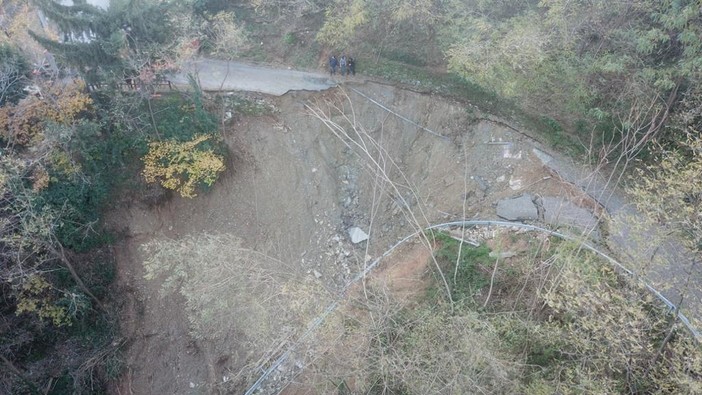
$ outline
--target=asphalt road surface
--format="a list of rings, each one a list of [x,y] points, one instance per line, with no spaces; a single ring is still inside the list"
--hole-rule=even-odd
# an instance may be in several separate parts
[[[337,86],[337,83],[325,74],[299,71],[295,70],[274,68],[258,65],[251,65],[238,62],[209,59],[198,59],[198,60],[187,63],[178,74],[171,76],[170,81],[177,86],[185,86],[189,84],[189,75],[194,76],[204,91],[242,91],[255,92],[279,96],[293,90],[312,91],[321,91]]]

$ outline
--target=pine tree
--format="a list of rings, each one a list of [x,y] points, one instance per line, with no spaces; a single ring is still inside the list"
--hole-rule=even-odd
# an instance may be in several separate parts
[[[163,2],[148,0],[137,0],[113,1],[109,9],[104,10],[88,4],[84,0],[74,1],[74,5],[70,6],[61,5],[54,0],[35,0],[36,4],[59,29],[63,38],[61,42],[50,39],[30,31],[31,36],[66,64],[77,69],[90,85],[122,80],[127,75],[132,75],[141,67],[163,55],[163,48],[167,48],[171,36],[167,14],[169,5]]]
[[[30,73],[30,67],[28,62],[21,52],[9,45],[3,44],[0,47],[0,107],[5,105],[8,102],[14,104],[25,96],[23,89],[29,81]]]

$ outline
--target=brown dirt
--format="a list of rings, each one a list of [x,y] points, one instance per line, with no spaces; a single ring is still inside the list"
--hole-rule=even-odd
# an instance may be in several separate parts
[[[343,145],[304,106],[329,100],[354,111],[357,121],[387,152],[384,163],[387,172],[422,226],[462,218],[494,218],[494,205],[498,199],[523,193],[572,196],[572,189],[548,175],[531,152],[533,141],[504,127],[484,121],[474,125],[461,104],[429,95],[423,95],[380,84],[369,83],[352,85],[369,96],[422,125],[450,137],[442,141],[348,91],[349,102],[339,96],[343,88],[320,94],[293,92],[280,97],[262,97],[277,107],[277,112],[261,117],[239,117],[227,124],[223,134],[232,154],[227,172],[212,189],[191,200],[176,197],[156,207],[135,203],[114,210],[110,222],[116,228],[125,230],[126,237],[116,245],[119,286],[123,293],[122,332],[129,339],[125,373],[114,392],[121,394],[149,394],[240,393],[260,371],[256,369],[280,354],[287,344],[272,344],[265,350],[240,341],[235,323],[226,337],[203,341],[192,337],[183,298],[177,294],[160,297],[161,283],[144,280],[142,244],[155,239],[177,239],[204,234],[229,234],[241,240],[242,246],[282,262],[279,276],[301,278],[325,288],[330,298],[311,298],[303,292],[291,292],[289,298],[325,306],[363,266],[367,256],[378,257],[400,238],[415,232],[406,208],[401,207],[399,197],[354,150]],[[398,295],[411,294],[423,288],[422,275],[428,252],[414,246],[400,251],[373,280],[386,282]],[[346,229],[357,225],[372,236],[369,241],[355,245],[350,242]],[[291,343],[305,327],[280,327],[281,337]],[[500,141],[512,143],[512,154],[522,153],[518,159],[505,157]],[[523,189],[510,189],[509,180],[521,180]],[[288,375],[283,369],[278,376],[281,381]],[[229,301],[235,307],[238,300]]]
[[[387,289],[390,292],[397,298],[411,303],[415,297],[424,293],[430,282],[428,277],[431,252],[427,247],[415,240],[414,244],[401,249],[395,253],[380,267],[372,277],[373,286]]]
[[[325,334],[318,337],[318,344],[316,348],[317,357],[306,370],[280,393],[284,395],[299,395],[315,393],[327,393],[331,391],[329,379],[325,375],[329,373],[330,366],[342,366],[347,369],[354,363],[364,363],[364,351],[370,347],[367,334],[364,330],[339,330],[335,326],[339,321],[352,322],[354,326],[361,328],[367,327],[371,318],[368,310],[364,305],[369,292],[375,293],[380,292],[398,303],[395,308],[405,308],[415,303],[425,292],[431,281],[429,274],[430,250],[416,240],[399,248],[382,262],[375,271],[362,281],[352,286],[347,294],[346,302],[341,305],[335,315],[329,321],[337,321],[324,329]],[[354,378],[346,378],[345,383],[350,389],[354,389]],[[328,338],[329,333],[336,333],[338,337]],[[329,330],[330,326],[336,330]]]

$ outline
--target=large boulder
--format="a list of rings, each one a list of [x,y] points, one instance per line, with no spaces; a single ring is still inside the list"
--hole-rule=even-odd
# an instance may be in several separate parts
[[[587,209],[580,207],[569,201],[560,197],[545,197],[541,199],[541,204],[544,210],[544,222],[556,226],[569,226],[578,228],[582,230],[594,230],[598,222],[597,218]]]
[[[524,194],[518,197],[502,200],[498,202],[496,212],[498,216],[507,220],[515,221],[528,220],[536,220],[539,218],[537,208],[533,201],[532,195]]]

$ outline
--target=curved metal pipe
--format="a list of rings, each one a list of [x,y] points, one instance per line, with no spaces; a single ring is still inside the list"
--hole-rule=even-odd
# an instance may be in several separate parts
[[[579,238],[537,226],[523,223],[493,220],[460,220],[431,225],[424,229],[427,230],[452,227],[495,226],[525,229],[542,232],[569,241],[578,242],[581,246],[603,258],[618,269],[637,279],[672,311],[678,309],[675,305],[652,286],[638,277],[633,272],[611,257]],[[260,387],[264,380],[284,362],[301,342],[309,338],[312,334],[339,305],[349,287],[364,277],[379,264],[381,260],[389,255],[398,247],[419,234],[419,232],[414,232],[396,243],[359,273],[346,284],[338,299],[334,301],[316,318],[310,324],[300,338],[283,353],[276,360],[257,380],[244,394],[250,395]],[[700,332],[693,326],[687,317],[678,310],[677,317],[689,331],[698,343],[701,339]]]

